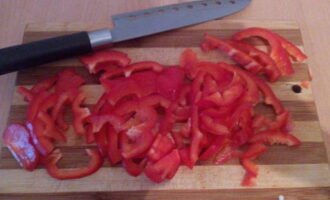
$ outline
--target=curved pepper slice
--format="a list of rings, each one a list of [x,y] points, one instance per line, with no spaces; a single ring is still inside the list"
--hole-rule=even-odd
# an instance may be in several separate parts
[[[202,125],[204,129],[210,133],[214,134],[215,135],[221,135],[221,136],[225,135],[229,135],[230,133],[230,132],[227,126],[223,125],[225,124],[218,123],[211,117],[207,115],[203,114],[205,115],[200,115],[201,127]]]
[[[98,149],[100,153],[103,157],[106,157],[108,152],[108,136],[107,134],[108,130],[108,126],[107,125],[103,126],[99,132],[95,133],[94,132],[95,142],[97,145]]]
[[[122,67],[127,65],[132,61],[128,58],[127,54],[117,51],[111,50],[104,50],[89,55],[83,56],[79,58],[82,63],[84,64],[91,74],[94,74],[100,71],[103,68],[98,68],[98,65],[106,63],[110,65],[116,65]]]
[[[252,159],[253,159],[258,156],[267,151],[267,147],[262,143],[260,142],[256,142],[249,146],[249,148],[242,154],[241,158]]]
[[[294,70],[290,61],[288,53],[285,50],[282,46],[280,40],[279,40],[277,35],[276,35],[272,32],[266,29],[258,28],[250,28],[237,32],[231,37],[235,40],[242,40],[251,37],[259,37],[266,40],[270,45],[271,46],[271,50],[270,55],[271,57],[275,62],[283,75],[289,75],[294,73]]]
[[[43,164],[44,164],[49,175],[57,179],[63,180],[68,179],[72,179],[81,178],[89,175],[95,172],[101,167],[103,163],[103,159],[99,152],[95,150],[90,149],[86,149],[86,153],[90,156],[90,161],[88,165],[84,167],[71,169],[63,168],[59,168],[58,169],[57,164],[62,157],[62,155],[59,149],[55,149],[54,152],[43,159]]]
[[[220,62],[222,63],[218,63],[218,66],[226,70],[231,72],[236,73],[245,81],[246,85],[246,90],[247,88],[246,94],[244,98],[247,101],[253,104],[255,104],[259,102],[259,97],[260,97],[258,88],[253,78],[255,76],[253,76],[247,72],[237,67],[224,63]]]
[[[56,83],[55,87],[55,91],[58,93],[65,92],[74,89],[78,89],[81,85],[85,83],[85,79],[82,77],[76,74],[74,70],[72,69],[68,69],[61,71],[58,75],[58,80]]]
[[[257,85],[260,90],[262,91],[264,98],[264,102],[267,104],[272,105],[274,109],[276,114],[280,114],[284,112],[284,108],[282,104],[271,89],[265,82],[257,77],[254,77],[254,81]]]
[[[218,136],[207,149],[203,152],[199,158],[201,160],[207,160],[209,159],[214,155],[228,144],[228,140],[226,138],[219,136]]]
[[[136,162],[132,159],[123,159],[122,162],[122,164],[125,169],[129,174],[133,176],[137,176],[141,174],[143,171],[147,163],[147,159],[143,159],[139,162]]]
[[[166,179],[170,179],[174,176],[178,169],[180,165],[180,157],[179,153],[177,149],[174,149],[168,154],[159,160],[154,163],[148,163],[146,167],[144,172],[147,177],[151,180],[157,183],[159,183]]]
[[[21,167],[27,170],[31,171],[37,167],[39,159],[39,154],[32,144],[32,140],[30,136],[30,134],[27,128],[22,124],[17,123],[9,125],[3,133],[2,138],[3,136],[3,141],[6,145],[10,151]]]
[[[37,119],[35,119],[32,123],[28,122],[27,122],[26,126],[28,129],[32,139],[32,142],[35,147],[41,155],[47,155],[53,151],[54,147],[54,146],[51,140],[43,135],[43,130],[42,123]]]
[[[119,133],[115,131],[113,127],[111,126],[109,126],[108,129],[108,142],[107,140],[108,146],[106,147],[108,147],[107,151],[108,159],[111,165],[114,165],[121,161],[121,158],[119,146]]]
[[[155,139],[150,148],[147,154],[147,157],[152,161],[156,161],[162,158],[162,157],[176,147],[175,146],[175,145],[172,138],[171,140],[168,136],[164,135],[158,134]]]
[[[215,160],[215,164],[223,164],[235,157],[238,157],[240,153],[240,152],[229,144],[230,145],[225,146],[216,156]]]
[[[220,51],[229,56],[235,61],[241,65],[247,70],[252,73],[255,74],[259,72],[263,69],[263,66],[258,63],[255,59],[239,49],[232,45],[228,42],[212,36],[205,34],[204,38],[213,46],[219,49]],[[203,49],[206,50],[208,49]]]
[[[294,136],[290,134],[286,133],[283,133],[279,131],[265,131],[255,134],[250,140],[250,142],[261,142],[272,145],[277,144],[281,144],[289,146],[297,146],[301,145],[301,141]]]
[[[36,95],[32,100],[29,106],[28,105],[27,114],[27,121],[31,122],[37,117],[39,110],[41,106],[47,99],[51,94],[45,91]]]
[[[248,43],[243,41],[229,40],[228,43],[246,53],[253,58],[264,67],[262,70],[266,75],[269,81],[273,82],[279,79],[281,75],[281,71],[277,68],[276,64],[270,56],[264,52],[258,49],[252,45]]]
[[[78,136],[81,136],[85,134],[86,132],[86,130],[84,126],[84,123],[87,117],[90,116],[91,112],[90,112],[89,108],[84,108],[80,107],[80,106],[85,99],[87,94],[82,91],[80,91],[73,101],[72,105],[72,109],[74,117],[73,121],[73,125],[75,132]]]

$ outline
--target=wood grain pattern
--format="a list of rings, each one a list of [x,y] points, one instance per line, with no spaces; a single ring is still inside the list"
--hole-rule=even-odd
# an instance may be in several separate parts
[[[71,198],[79,192],[87,192],[87,198],[95,192],[103,192],[99,195],[112,195],[108,192],[119,192],[124,195],[126,191],[136,191],[141,195],[146,191],[158,192],[165,191],[182,191],[183,197],[190,190],[198,193],[205,194],[210,190],[221,190],[225,192],[237,192],[236,198],[246,193],[240,184],[243,174],[243,170],[236,161],[222,166],[215,166],[208,162],[201,163],[192,171],[184,167],[180,168],[179,172],[173,180],[157,185],[150,182],[143,176],[136,178],[128,176],[121,167],[111,167],[107,164],[97,173],[81,180],[59,181],[49,178],[43,168],[30,173],[21,170],[10,155],[7,149],[3,146],[1,155],[0,172],[3,181],[0,181],[0,193],[5,193],[4,198],[18,198],[20,193],[39,194],[51,193],[55,195],[59,193],[67,193]],[[258,185],[252,190],[257,192],[266,191],[255,198],[261,198],[265,195],[270,198],[267,188],[293,188],[289,194],[295,198],[297,188],[303,188],[310,192],[320,191],[319,199],[326,197],[328,188],[330,184],[330,176],[327,164],[326,151],[324,147],[311,89],[305,89],[299,94],[291,92],[291,86],[309,78],[308,67],[306,63],[300,64],[296,63],[295,68],[299,72],[290,78],[285,78],[271,86],[286,106],[292,113],[298,128],[293,131],[303,142],[302,146],[294,149],[283,147],[274,147],[257,161],[260,165],[261,172],[258,179]],[[173,38],[181,35],[191,38],[177,45],[173,43],[169,44],[157,42],[163,37],[156,39],[151,37],[151,42],[146,38],[133,45],[126,44],[118,49],[125,51],[137,51],[140,53],[133,55],[133,60],[143,57],[147,53],[155,49],[159,50],[156,56],[149,58],[165,64],[176,64],[168,63],[178,59],[179,52],[185,47],[197,48],[197,44],[186,44],[192,41],[197,41],[201,34],[206,31],[208,26],[211,31],[214,23],[218,23],[227,31],[222,37],[226,37],[238,28],[233,28],[238,22],[225,23],[221,21],[214,21],[210,27],[207,22],[202,27],[197,26],[190,28],[195,34],[186,34],[187,30],[179,30],[166,33],[168,38]],[[54,64],[42,66],[36,69],[23,71],[18,74],[17,85],[30,86],[39,80],[57,72],[65,67],[72,67],[71,63],[77,63],[73,66],[82,76],[90,77],[82,66],[75,60],[67,60],[58,65]],[[60,145],[67,157],[61,164],[62,167],[75,167],[87,164],[82,148],[86,147],[81,140],[73,137],[67,145]],[[26,104],[18,95],[14,95],[8,122],[24,120]],[[48,37],[55,33],[64,34],[63,30],[52,29],[53,32],[41,31],[44,25],[32,25],[37,31],[29,28],[24,38],[28,41],[39,37]],[[91,96],[86,103],[90,106],[95,103],[102,91],[94,76],[88,80],[88,85],[84,86]],[[280,31],[285,38],[287,35],[302,46],[301,34],[297,25],[289,26],[291,23],[284,23],[285,29],[276,27],[276,31]],[[226,59],[216,52],[210,55],[214,61]],[[269,109],[261,105],[256,111],[262,113],[268,113]],[[199,56],[209,60],[209,55],[203,54],[199,51]],[[162,45],[167,45],[164,52],[159,52]],[[78,27],[73,24],[68,27]],[[263,22],[266,26],[271,23]],[[258,22],[258,26],[262,26],[262,23]],[[157,60],[166,57],[163,61]],[[33,36],[34,32],[37,36]]]

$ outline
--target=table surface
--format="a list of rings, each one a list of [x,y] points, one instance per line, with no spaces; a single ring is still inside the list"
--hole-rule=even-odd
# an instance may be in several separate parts
[[[309,64],[312,74],[312,87],[322,128],[328,151],[328,156],[330,159],[330,125],[329,121],[330,113],[330,107],[329,103],[330,95],[329,83],[330,71],[328,64],[330,61],[329,51],[330,37],[330,1],[322,0],[292,0],[288,1],[284,0],[253,0],[250,6],[244,10],[228,17],[225,19],[268,20],[292,20],[297,21],[301,28],[302,34],[304,41],[305,50],[309,56]],[[51,0],[0,0],[0,48],[21,43],[25,25],[29,23],[64,22],[83,22],[88,23],[103,22],[109,20],[112,15],[125,12],[182,2],[182,0],[141,0],[137,1],[125,0],[59,0],[55,1]],[[13,93],[16,73],[0,76],[0,132],[2,132],[6,124]]]

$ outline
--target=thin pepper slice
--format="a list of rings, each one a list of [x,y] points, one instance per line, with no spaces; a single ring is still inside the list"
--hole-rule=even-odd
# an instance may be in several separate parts
[[[94,173],[95,172],[101,167],[103,163],[103,159],[99,152],[95,150],[90,149],[86,149],[86,153],[90,156],[90,161],[87,166],[79,168],[70,169],[66,168],[59,168],[58,169],[57,164],[62,157],[62,154],[59,149],[55,149],[54,152],[43,159],[43,164],[44,164],[49,175],[57,179],[63,180],[68,179],[72,179],[81,178],[89,175]]]
[[[85,121],[87,118],[91,113],[89,109],[90,108],[83,107],[85,108],[80,107],[82,103],[85,99],[86,97],[86,93],[82,91],[80,91],[73,101],[72,105],[72,109],[74,117],[73,121],[73,125],[75,132],[78,136],[81,136],[85,134],[86,132],[86,130],[84,126]]]

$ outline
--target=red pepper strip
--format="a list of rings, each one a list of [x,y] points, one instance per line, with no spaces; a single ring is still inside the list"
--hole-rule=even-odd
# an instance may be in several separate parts
[[[108,128],[106,124],[105,126],[103,126],[99,132],[95,133],[94,132],[95,142],[96,143],[99,151],[102,156],[105,157],[107,156],[108,146],[108,140],[107,136]]]
[[[279,79],[281,75],[281,71],[277,68],[276,64],[270,56],[264,52],[258,49],[252,45],[248,43],[243,41],[229,40],[228,43],[246,53],[253,58],[264,67],[262,70],[266,75],[269,81],[273,82]]]
[[[52,76],[38,83],[34,86],[31,89],[32,94],[35,95],[41,92],[46,91],[52,88],[56,82],[57,82],[58,78],[57,76]]]
[[[161,72],[163,70],[163,66],[160,64],[156,62],[152,61],[142,61],[144,62],[140,62],[134,63],[129,65],[124,68],[124,73],[125,77],[130,77],[133,72],[143,71],[147,70],[151,70],[155,72]]]
[[[64,131],[68,130],[69,126],[64,120],[64,116],[65,112],[64,114],[65,107],[61,107],[58,112],[58,117],[56,119],[56,123],[59,129],[63,130]]]
[[[150,148],[148,151],[147,156],[149,159],[150,160],[154,162],[162,158],[162,157],[176,147],[175,146],[173,139],[168,136],[164,135],[158,134],[155,139]]]
[[[98,100],[98,101],[94,106],[92,110],[93,113],[97,113],[100,112],[100,111],[105,104],[106,104],[107,100],[107,95],[105,92]]]
[[[176,131],[172,131],[171,134],[174,140],[175,144],[178,149],[180,149],[184,148],[185,145],[183,141],[183,137],[181,133]]]
[[[100,80],[101,84],[103,82],[101,81],[108,80],[116,78],[121,77],[124,75],[124,70],[123,68],[119,68],[119,69],[110,70],[105,72],[101,74]]]
[[[92,174],[98,170],[102,165],[103,163],[103,159],[99,152],[95,150],[90,149],[86,149],[86,153],[91,157],[90,161],[88,165],[84,167],[71,169],[66,169],[68,168],[61,169],[57,167],[57,164],[62,157],[62,154],[59,149],[56,149],[53,153],[44,158],[43,163],[44,164],[49,175],[57,179],[63,180],[68,179],[72,179],[81,178]]]
[[[225,138],[221,136],[218,136],[207,149],[203,152],[199,158],[201,160],[207,160],[209,159],[219,151],[225,147],[228,143],[228,140]]]
[[[256,176],[248,172],[246,172],[243,180],[241,184],[243,186],[255,186],[256,184]]]
[[[127,54],[121,52],[110,50],[104,50],[92,54],[80,57],[80,61],[86,66],[90,73],[95,74],[100,70],[102,69],[97,69],[97,65],[106,63],[113,64],[123,67],[129,64],[131,60],[128,58]]]
[[[280,42],[281,46],[288,52],[290,56],[294,58],[296,60],[300,62],[304,61],[307,57],[302,51],[289,41],[284,38],[281,36],[273,32],[272,32],[277,38]],[[260,27],[259,29],[261,29]]]
[[[14,124],[9,125],[3,133],[2,138],[3,136],[3,141],[6,145],[14,157],[21,167],[27,170],[31,171],[35,169],[37,167],[39,159],[39,154],[34,147],[31,142],[32,138],[31,140],[30,134],[27,128],[26,128],[24,124],[16,123]]]
[[[178,169],[180,165],[180,157],[179,152],[177,149],[173,149],[171,153],[168,154],[156,162],[155,163],[151,163],[149,162],[146,167],[144,172],[147,177],[151,180],[157,183],[159,183],[166,179],[170,179],[174,176]]]
[[[42,122],[43,124],[44,129],[43,130],[43,135],[49,138],[55,139],[57,141],[66,142],[66,138],[63,133],[57,130],[55,126],[55,122],[52,120],[51,116],[50,116],[46,113],[42,111],[38,113],[38,119],[39,119],[37,123]]]
[[[169,100],[162,96],[158,95],[150,95],[142,98],[140,98],[139,103],[144,106],[160,106],[164,108],[169,108],[171,103]]]
[[[109,161],[111,165],[114,165],[121,161],[121,158],[119,146],[119,133],[116,132],[112,126],[109,126],[108,129],[108,148],[107,153]]]
[[[161,72],[157,78],[156,84],[157,90],[158,93],[172,101],[173,101],[178,98],[179,93],[179,89],[182,87],[184,79],[184,72],[181,68],[177,67],[168,67],[162,72]]]
[[[270,57],[274,60],[283,75],[289,75],[294,73],[294,70],[290,61],[288,53],[285,50],[281,45],[281,43],[277,36],[272,32],[268,30],[260,28],[250,28],[237,32],[231,37],[235,40],[242,40],[251,37],[259,37],[266,40],[270,45],[271,47]]]
[[[85,79],[82,77],[76,74],[74,70],[72,69],[68,69],[61,71],[58,75],[58,81],[56,82],[55,89],[56,92],[59,93],[67,91],[74,89],[78,89],[81,85],[85,83]]]
[[[132,95],[134,95],[140,98],[140,97],[149,95],[150,93],[150,91],[144,91],[143,88],[139,87],[139,86],[136,81],[130,79],[126,79],[128,80],[123,81],[120,83],[119,83],[108,92],[107,97],[108,101],[111,105],[115,105],[118,101],[124,97]]]
[[[93,127],[90,123],[87,127],[86,142],[88,144],[90,144],[94,142],[95,140],[93,129]]]
[[[24,98],[25,101],[27,102],[31,102],[33,98],[34,95],[33,94],[30,90],[24,87],[21,86],[17,88],[17,93],[21,94]]]
[[[247,172],[254,176],[257,176],[259,168],[251,159],[249,159],[244,158],[240,160],[241,164],[245,169]]]
[[[188,78],[193,79],[195,78],[198,72],[197,64],[199,61],[195,52],[191,49],[187,49],[181,54],[180,61],[180,65],[184,67],[185,73]]]
[[[55,120],[59,118],[59,117],[63,117],[63,115],[59,115],[64,113],[64,108],[65,104],[70,103],[72,102],[77,95],[78,94],[78,90],[76,89],[72,89],[58,94],[58,99],[53,109],[51,115],[52,113],[52,119]],[[61,119],[60,121],[64,121],[63,122],[65,121]]]
[[[255,143],[256,142],[261,142],[272,145],[277,144],[281,144],[289,146],[297,146],[301,145],[301,141],[294,136],[290,134],[277,131],[264,131],[256,134],[251,138],[249,142]]]
[[[215,164],[223,164],[235,157],[237,157],[239,154],[238,150],[234,149],[230,144],[226,146],[217,154],[217,155],[215,159]]]
[[[129,174],[136,177],[136,176],[140,175],[143,171],[147,163],[147,159],[144,159],[137,163],[132,159],[123,159],[122,162],[123,167],[124,167]]]
[[[36,118],[38,113],[41,106],[47,99],[51,94],[45,91],[36,95],[32,100],[32,101],[28,107],[27,116],[27,121],[31,122]]]
[[[86,121],[90,122],[92,126],[92,132],[95,133],[100,131],[103,126],[107,123],[109,123],[113,126],[116,131],[120,131],[122,128],[123,120],[118,116],[114,114],[99,114],[101,115],[96,114],[92,114]]]
[[[32,141],[33,144],[40,154],[45,155],[43,156],[47,155],[53,151],[54,147],[54,146],[50,139],[45,137],[43,134],[43,128],[41,122],[37,119],[35,119],[34,122],[30,123],[31,122],[27,122],[26,127],[28,128],[31,135]]]
[[[217,106],[227,106],[234,103],[237,99],[241,97],[245,91],[244,90],[243,86],[240,84],[236,84],[224,91],[220,93],[221,92],[216,92],[210,95],[203,98],[201,102],[199,102],[199,105],[203,107],[209,107],[213,104]]]
[[[241,65],[247,70],[252,73],[255,74],[261,71],[263,68],[256,60],[244,52],[232,45],[228,42],[212,36],[205,34],[204,38],[212,45],[217,47],[220,51],[229,56],[235,61]]]
[[[214,119],[213,120],[210,116],[203,114],[205,115],[200,115],[200,118],[201,124],[207,131],[208,132],[217,135],[221,136],[225,135],[229,135],[230,133],[229,129],[225,125],[218,123],[216,123]]]
[[[203,138],[203,134],[200,130],[199,128],[198,109],[196,106],[193,106],[192,113],[192,118],[191,123],[192,129],[192,135],[190,147],[190,160],[194,163],[198,160],[198,156],[200,152],[201,148],[201,143]]]
[[[219,91],[218,83],[211,77],[213,76],[207,75],[206,75],[204,79],[203,96],[204,97],[208,96],[218,91]]]
[[[255,82],[254,76],[253,76],[247,72],[237,67],[224,63],[218,63],[218,66],[226,70],[231,72],[236,73],[245,81],[247,89],[247,92],[244,98],[245,98],[245,100],[253,104],[254,105],[259,102],[259,91],[257,86]]]
[[[138,132],[140,133],[135,135],[137,135],[135,139],[130,142],[129,136],[124,132],[121,136],[120,140],[121,152],[121,156],[126,159],[135,158],[139,157],[142,154],[149,149],[150,145],[151,146],[154,139],[154,136],[150,129],[146,129],[148,130],[142,130]]]
[[[281,102],[279,100],[275,95],[270,87],[262,80],[257,77],[254,77],[254,80],[258,87],[262,92],[264,97],[264,102],[269,105],[272,105],[274,109],[276,114],[280,114],[284,112],[285,111],[283,106]]]
[[[241,157],[241,158],[250,159],[254,159],[258,156],[267,151],[267,147],[262,143],[260,142],[256,142],[258,143],[254,143],[250,145],[246,152],[244,152],[242,156]]]
[[[73,125],[75,132],[78,136],[81,136],[85,134],[86,132],[86,130],[84,126],[84,123],[87,117],[91,114],[89,108],[84,108],[80,107],[80,106],[85,99],[86,97],[86,93],[81,91],[80,92],[73,101],[72,105],[72,109],[74,117],[73,121]]]
[[[190,156],[190,152],[189,147],[185,147],[187,148],[180,149],[179,152],[181,160],[181,162],[189,168],[192,169],[194,165],[195,164],[191,161]]]
[[[291,132],[289,131],[293,130],[293,125],[291,120],[291,116],[289,112],[286,109],[284,112],[276,116],[276,121],[271,123],[270,122],[269,130],[279,130],[285,132]]]
[[[236,107],[236,105],[231,105],[233,106],[221,107],[217,109],[215,108],[208,108],[204,109],[201,113],[201,115],[207,115],[215,119],[219,118],[223,118],[229,115],[232,111],[234,106]]]

